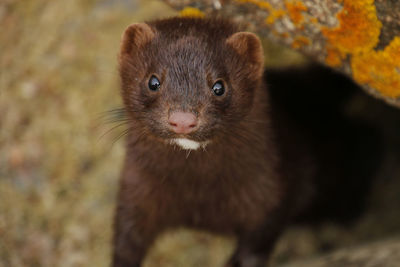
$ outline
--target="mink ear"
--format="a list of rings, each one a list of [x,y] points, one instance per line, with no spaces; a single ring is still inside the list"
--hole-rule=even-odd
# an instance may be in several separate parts
[[[133,51],[134,51],[140,48],[150,41],[154,38],[155,34],[154,30],[147,24],[145,23],[136,23],[131,25],[125,30],[125,31],[122,38],[120,55],[129,54]]]
[[[237,32],[232,35],[226,40],[226,44],[230,46],[240,55],[246,58],[253,67],[255,72],[261,75],[264,69],[264,55],[262,45],[260,40],[257,35],[249,32]]]

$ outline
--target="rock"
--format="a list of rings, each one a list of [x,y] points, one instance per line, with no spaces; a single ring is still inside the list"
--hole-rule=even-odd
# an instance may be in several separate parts
[[[229,17],[236,21],[247,25],[248,30],[256,32],[261,36],[290,47],[303,53],[352,77],[367,92],[400,108],[400,1],[370,0],[287,0],[283,1],[267,0],[163,0],[179,11],[187,8],[183,14],[197,16],[203,14],[211,16],[220,15]]]
[[[398,267],[400,263],[400,240],[398,239],[394,240],[381,241],[376,243],[363,245],[362,246],[349,249],[341,249],[325,256],[319,258],[301,261],[292,262],[279,267]]]

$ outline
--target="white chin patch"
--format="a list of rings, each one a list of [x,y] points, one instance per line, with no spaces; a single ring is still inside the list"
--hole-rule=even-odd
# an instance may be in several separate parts
[[[209,142],[198,142],[184,138],[176,138],[171,140],[171,144],[177,145],[186,150],[196,150],[201,147],[203,147],[204,148],[207,144]]]

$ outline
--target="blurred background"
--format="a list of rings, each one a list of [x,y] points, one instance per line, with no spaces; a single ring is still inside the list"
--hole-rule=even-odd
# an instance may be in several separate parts
[[[108,266],[110,262],[111,248],[112,221],[118,178],[123,156],[123,139],[118,139],[121,129],[107,122],[107,111],[121,106],[117,65],[117,55],[122,31],[131,23],[178,14],[160,1],[120,0],[71,0],[67,1],[31,0],[1,0],[0,5],[0,259],[0,267],[35,266]],[[309,257],[339,247],[356,245],[361,242],[376,240],[400,234],[400,178],[399,149],[400,118],[398,111],[381,104],[374,110],[373,119],[379,122],[386,135],[385,146],[390,147],[386,155],[379,179],[369,200],[369,212],[352,226],[340,227],[330,224],[314,228],[294,227],[287,232],[278,244],[274,261],[279,263],[299,258]],[[145,267],[165,266],[221,266],[233,248],[233,240],[193,231],[179,230],[160,237],[146,260]],[[269,65],[302,64],[305,60],[299,55],[271,44],[265,44]],[[352,108],[356,110],[366,109],[363,101],[356,101]]]

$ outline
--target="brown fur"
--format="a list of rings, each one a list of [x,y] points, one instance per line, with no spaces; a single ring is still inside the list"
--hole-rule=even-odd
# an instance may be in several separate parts
[[[121,50],[120,54],[121,58],[125,56],[132,56],[136,52],[140,50],[145,44],[149,42],[154,38],[155,34],[152,30],[147,24],[143,23],[137,23],[131,25],[125,30],[121,44]]]
[[[140,266],[148,248],[160,232],[170,228],[183,226],[203,229],[224,234],[235,235],[238,239],[238,247],[226,266],[255,267],[264,266],[276,240],[289,221],[308,204],[313,193],[312,181],[317,173],[315,150],[312,145],[312,136],[288,117],[288,112],[273,103],[268,95],[262,76],[263,70],[263,57],[260,41],[254,34],[239,32],[238,27],[225,20],[175,18],[142,24],[134,24],[125,31],[121,47],[120,70],[122,85],[122,95],[130,125],[125,162],[121,180],[115,226],[113,267]],[[194,113],[199,118],[199,128],[187,136],[194,141],[211,141],[204,150],[184,151],[165,142],[177,135],[169,130],[167,121],[169,112],[176,110]],[[223,80],[227,89],[223,96],[215,96],[210,89],[216,80]],[[147,87],[148,80],[154,74],[162,83],[159,91],[150,91]]]

